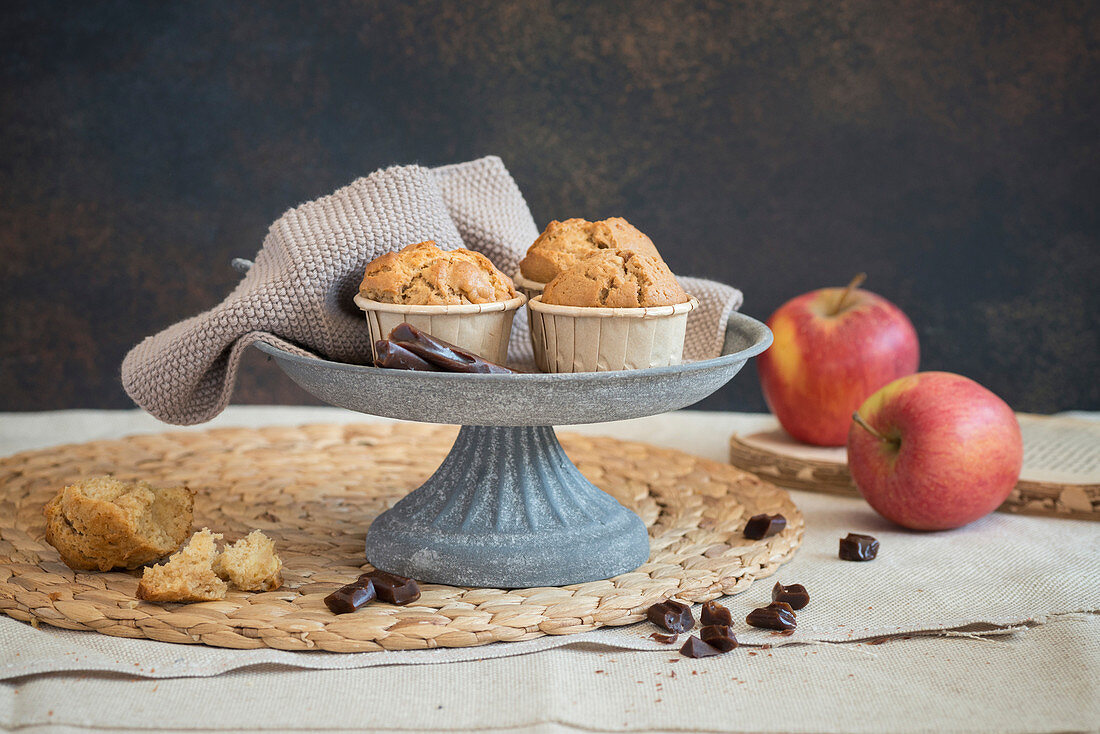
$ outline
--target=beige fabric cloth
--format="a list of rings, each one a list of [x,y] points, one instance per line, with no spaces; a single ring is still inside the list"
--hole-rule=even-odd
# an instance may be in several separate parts
[[[306,670],[267,664],[232,671],[213,677],[155,678],[161,666],[174,664],[191,647],[161,645],[146,665],[106,649],[118,673],[87,669],[0,679],[0,729],[25,732],[178,731],[346,732],[350,730],[419,732],[520,731],[530,734],[606,731],[657,732],[1040,732],[1097,731],[1100,715],[1100,615],[1063,615],[1013,634],[977,639],[963,636],[896,638],[883,644],[801,644],[766,650],[743,650],[696,662],[665,649],[659,652],[616,649],[594,642],[495,659],[484,654],[507,644],[472,650],[479,657],[449,664],[383,666],[329,670]],[[61,411],[42,414],[0,414],[0,455],[55,444],[163,431],[164,426],[138,411]],[[722,460],[729,432],[766,430],[772,419],[759,415],[685,412],[614,424],[569,428],[655,443]],[[1013,526],[1034,529],[1026,538],[1002,540],[979,527],[979,536],[1009,551],[1016,545],[1035,556],[1017,565],[1017,578],[1032,584],[1005,590],[1004,596],[1044,594],[1061,585],[1063,576],[1048,578],[1046,561],[1074,542],[1060,520],[1004,516]],[[268,408],[236,406],[215,419],[214,426],[296,425],[307,422],[357,422],[364,416],[327,408]],[[956,581],[955,572],[981,563],[959,548],[937,561],[939,602],[959,608],[984,610]],[[48,649],[21,642],[61,636],[0,617],[19,632],[18,638],[0,637],[0,653],[10,660],[47,658]],[[848,521],[864,517],[857,500],[794,493],[813,531],[818,522],[813,500],[851,510]],[[777,578],[808,583],[800,565],[829,550],[814,530],[806,545]],[[857,598],[840,595],[845,586],[831,577],[812,603],[828,598],[855,611]],[[770,583],[727,601],[735,607],[760,600]],[[884,537],[883,551],[899,561],[905,551]],[[130,641],[72,633],[108,645]],[[84,650],[61,648],[78,665]],[[1065,574],[1088,572],[1067,559]],[[850,566],[874,573],[875,564]],[[1094,576],[1092,598],[1099,596]]]
[[[907,634],[933,633],[962,628],[986,631],[994,627],[1012,627],[1100,609],[1100,526],[1092,522],[1025,517],[996,513],[963,529],[941,533],[913,533],[896,528],[874,514],[862,500],[796,491],[792,495],[805,516],[807,529],[802,549],[770,580],[760,581],[743,594],[725,599],[736,621],[769,600],[773,580],[806,585],[812,603],[798,615],[799,627],[792,637],[778,637],[738,622],[735,632],[745,646],[841,643]],[[450,663],[544,652],[555,647],[588,644],[674,656],[676,651],[647,638],[654,629],[647,623],[571,636],[545,637],[519,643],[503,643],[475,648],[353,654],[299,653],[274,650],[230,650],[116,638],[44,627],[34,630],[19,622],[0,616],[0,680],[53,671],[106,671],[153,677],[210,676],[253,665],[272,664],[310,669]],[[680,412],[620,423],[572,427],[568,431],[596,433],[649,442],[722,460],[730,432],[757,430],[772,423],[770,417],[721,413]],[[229,409],[217,425],[360,421],[364,417],[334,409]],[[867,564],[838,561],[837,540],[850,531],[874,534],[883,545],[878,559]],[[160,431],[155,421],[141,414],[96,412],[93,421],[97,438],[108,437],[112,416],[117,433]],[[4,448],[4,430],[12,431],[8,446],[27,447],[26,439],[35,433],[33,420],[4,416],[0,424],[0,449]],[[56,427],[40,426],[45,442],[65,440],[65,433]],[[76,417],[68,419],[80,431]]]
[[[539,232],[518,187],[498,157],[430,169],[418,166],[396,166],[373,173],[325,197],[290,209],[271,226],[262,248],[242,281],[222,303],[206,312],[173,325],[135,346],[122,363],[122,383],[133,401],[165,422],[188,425],[210,420],[228,405],[243,349],[261,339],[306,356],[312,353],[340,362],[363,363],[369,360],[370,340],[363,315],[352,302],[366,264],[379,255],[419,241],[434,240],[445,250],[464,246],[485,253],[499,268],[510,275]],[[689,319],[684,358],[694,361],[719,355],[729,311],[741,305],[741,293],[730,286],[698,279],[682,279],[683,286],[700,300],[700,307]],[[511,356],[521,361],[530,351],[525,314],[519,315],[513,328]]]
[[[211,678],[147,679],[131,675],[53,674],[0,683],[0,728],[39,732],[41,727],[73,727],[72,731],[256,731],[521,732],[528,734],[562,734],[566,732],[913,732],[1095,732],[1100,716],[1100,617],[1065,619],[999,638],[915,638],[875,646],[827,645],[760,651],[752,657],[743,650],[697,662],[674,655],[617,651],[591,644],[532,655],[431,666],[404,666],[346,670],[301,671],[262,666]]]

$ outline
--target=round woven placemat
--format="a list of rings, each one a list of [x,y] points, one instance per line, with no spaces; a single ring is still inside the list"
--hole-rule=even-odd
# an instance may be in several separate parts
[[[803,535],[803,518],[785,491],[736,468],[673,451],[607,438],[561,436],[566,452],[589,479],[640,515],[651,532],[651,559],[636,571],[610,579],[558,588],[508,590],[424,584],[421,600],[403,608],[375,602],[352,614],[335,616],[323,605],[324,596],[362,573],[364,536],[370,520],[424,481],[442,460],[456,434],[454,427],[401,424],[218,430],[170,433],[57,447],[0,459],[0,610],[15,619],[111,635],[226,647],[345,652],[465,646],[579,632],[640,621],[649,605],[671,596],[694,603],[745,590],[754,579],[768,576],[794,553]],[[140,572],[72,572],[44,540],[43,504],[61,487],[84,476],[106,473],[163,484],[183,483],[195,489],[195,526],[223,532],[229,542],[258,527],[275,540],[284,564],[284,587],[264,594],[233,591],[222,601],[157,605],[135,599]],[[751,514],[781,512],[789,521],[786,531],[765,541],[748,541],[740,531]]]

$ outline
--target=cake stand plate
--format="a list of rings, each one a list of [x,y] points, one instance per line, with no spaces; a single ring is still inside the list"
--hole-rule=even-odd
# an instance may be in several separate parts
[[[257,343],[297,384],[327,403],[359,412],[414,421],[457,424],[463,426],[449,454],[433,476],[370,524],[366,539],[366,559],[375,567],[424,581],[451,585],[508,588],[565,585],[603,579],[638,568],[650,555],[646,527],[638,517],[583,477],[562,450],[551,426],[630,419],[683,408],[705,398],[732,378],[749,358],[767,349],[773,336],[763,323],[735,312],[730,316],[722,357],[653,369],[599,373],[487,375],[400,371],[346,364],[292,354],[267,343]]]

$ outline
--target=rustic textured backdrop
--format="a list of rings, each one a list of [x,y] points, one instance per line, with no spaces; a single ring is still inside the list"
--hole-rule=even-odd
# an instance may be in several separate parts
[[[624,215],[653,237],[675,271],[723,279],[745,290],[745,312],[763,318],[793,295],[869,272],[868,287],[894,300],[911,316],[922,339],[922,368],[954,370],[978,379],[1022,410],[1100,409],[1100,146],[1100,13],[1095,2],[842,2],[465,3],[55,3],[7,2],[0,12],[0,410],[129,406],[118,380],[120,358],[141,337],[215,304],[236,283],[229,258],[254,255],[268,226],[283,210],[387,164],[413,161],[434,165],[494,153],[503,157],[522,187],[540,226],[553,217]],[[312,400],[256,355],[248,360],[236,393],[239,402],[296,403]],[[763,409],[752,368],[705,404],[710,408]]]

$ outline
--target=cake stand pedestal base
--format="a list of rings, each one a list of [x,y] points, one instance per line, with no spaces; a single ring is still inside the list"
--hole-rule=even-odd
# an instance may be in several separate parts
[[[341,363],[288,352],[271,344],[256,342],[294,381],[323,401],[355,411],[393,418],[464,426],[451,451],[433,477],[372,522],[366,537],[366,558],[378,568],[427,582],[497,588],[569,585],[603,579],[634,570],[649,559],[649,538],[641,519],[587,481],[565,455],[551,426],[625,420],[684,408],[713,393],[732,378],[750,358],[769,347],[773,335],[763,323],[731,311],[721,357],[665,367],[610,372],[471,374],[386,369]]]
[[[634,570],[649,559],[648,531],[639,517],[583,477],[564,452],[550,426],[463,426],[447,458],[426,482],[373,521],[366,536],[366,557],[375,567],[422,581],[452,585],[516,588],[565,585],[603,579]]]

